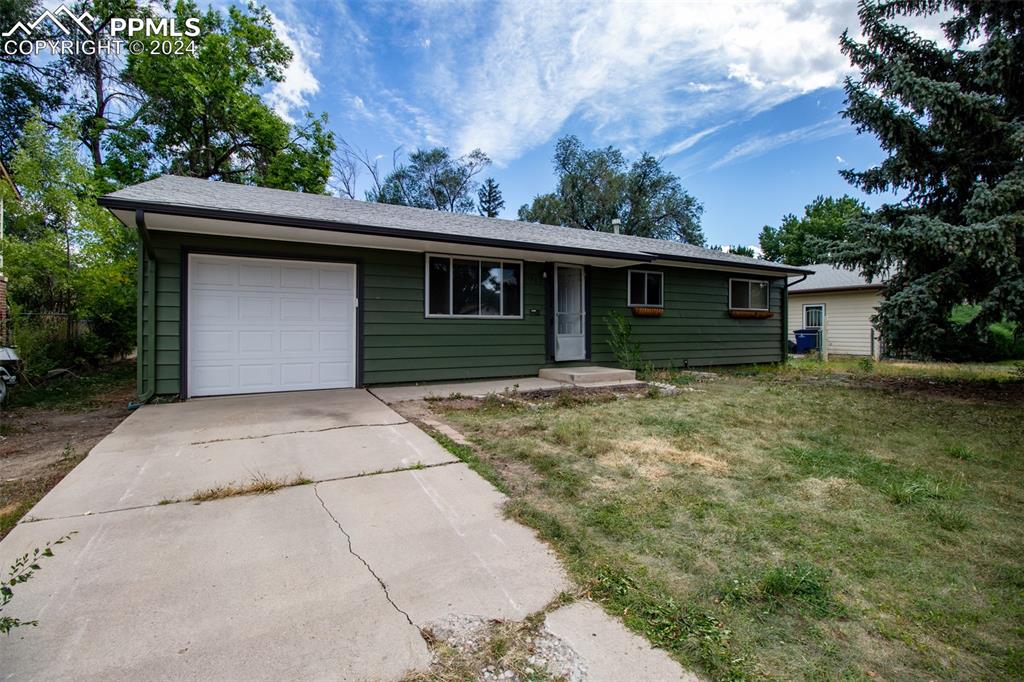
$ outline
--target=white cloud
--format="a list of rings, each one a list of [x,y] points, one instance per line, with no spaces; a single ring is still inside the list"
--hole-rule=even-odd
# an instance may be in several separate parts
[[[284,70],[284,81],[275,84],[265,96],[268,103],[284,119],[289,122],[293,122],[308,108],[308,97],[316,94],[320,88],[319,80],[314,76],[311,66],[318,58],[315,38],[298,23],[286,23],[278,15],[271,13],[273,24],[278,37],[294,54],[289,66]]]
[[[577,115],[590,123],[601,139],[620,144],[655,138],[672,130],[701,128],[737,114],[748,115],[818,88],[839,85],[849,66],[838,48],[838,35],[848,26],[857,27],[854,2],[820,3],[744,3],[734,2],[623,4],[585,3],[535,4],[518,0],[507,0],[489,14],[496,23],[477,44],[465,45],[466,36],[451,36],[464,49],[452,51],[454,61],[435,68],[442,76],[430,84],[438,102],[446,104],[445,124],[458,151],[480,146],[500,162],[511,160],[557,133],[568,119]]]
[[[697,144],[703,139],[724,128],[727,124],[720,124],[700,131],[666,147],[661,153],[661,157],[669,157],[689,149]]]
[[[739,160],[759,156],[770,151],[790,144],[814,141],[825,139],[839,135],[849,130],[848,124],[837,119],[831,119],[826,121],[796,129],[769,135],[760,135],[752,137],[734,146],[710,166],[710,170],[715,170],[733,163]]]
[[[836,155],[835,158],[836,162],[841,164],[846,162],[846,160],[840,155]]]

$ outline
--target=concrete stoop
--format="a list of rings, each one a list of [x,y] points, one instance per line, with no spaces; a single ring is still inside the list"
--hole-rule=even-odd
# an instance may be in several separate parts
[[[631,370],[594,366],[585,366],[583,367],[549,368],[541,369],[537,375],[541,378],[575,386],[591,386],[597,384],[610,385],[618,383],[636,383],[636,372]]]

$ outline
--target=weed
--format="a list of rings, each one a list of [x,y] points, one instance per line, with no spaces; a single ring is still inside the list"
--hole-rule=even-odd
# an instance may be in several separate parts
[[[309,484],[312,480],[299,474],[291,478],[271,478],[259,471],[250,476],[249,480],[242,483],[229,483],[197,491],[187,499],[194,502],[204,502],[238,496],[261,494],[267,494],[286,487]]]
[[[643,364],[640,346],[632,337],[632,325],[617,311],[612,311],[606,318],[606,323],[609,333],[608,343],[619,365],[627,369],[640,370]]]
[[[942,529],[951,532],[960,532],[968,529],[972,526],[968,515],[961,509],[955,507],[945,506],[936,501],[926,507],[925,516],[927,520]]]
[[[955,459],[966,461],[972,461],[977,459],[977,455],[970,447],[963,445],[956,445],[948,448],[948,454]]]
[[[863,357],[857,360],[856,369],[858,373],[865,375],[869,375],[873,373],[875,368],[875,363],[872,357],[868,356],[867,357]]]

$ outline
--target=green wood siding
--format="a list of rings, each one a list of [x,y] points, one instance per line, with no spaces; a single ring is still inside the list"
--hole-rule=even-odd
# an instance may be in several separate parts
[[[640,345],[644,359],[657,367],[674,367],[773,362],[781,360],[782,317],[780,313],[782,298],[782,279],[771,281],[769,306],[776,316],[768,319],[732,319],[728,313],[729,281],[731,277],[758,279],[755,275],[737,275],[709,270],[664,268],[644,266],[642,270],[656,270],[664,273],[664,311],[661,317],[634,317],[627,303],[627,270],[591,269],[592,323],[592,362],[600,364],[613,364],[615,359],[610,350],[607,317],[613,310],[622,314],[632,326],[633,337]]]
[[[181,257],[183,245],[194,250],[233,251],[240,255],[359,260],[363,285],[363,379],[364,385],[532,375],[547,364],[545,348],[545,283],[542,263],[524,262],[524,319],[481,320],[429,319],[424,316],[424,254],[416,253],[151,231],[152,242],[158,259],[156,302],[156,354],[151,358],[142,349],[142,363],[155,363],[156,394],[174,394],[180,392],[181,310]],[[665,316],[655,319],[629,318],[646,358],[658,366],[675,366],[776,361],[780,360],[781,316],[767,320],[732,320],[727,313],[729,275],[709,270],[665,270]],[[593,362],[615,364],[607,344],[606,314],[615,309],[630,317],[626,301],[626,269],[590,269],[592,304],[591,326]],[[779,311],[781,287],[777,281],[772,289],[771,309]],[[151,314],[148,305],[143,305],[144,320]]]

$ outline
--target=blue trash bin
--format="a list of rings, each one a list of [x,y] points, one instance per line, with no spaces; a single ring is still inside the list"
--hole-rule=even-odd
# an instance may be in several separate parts
[[[818,329],[801,329],[794,332],[796,339],[796,354],[803,354],[817,349],[818,345]]]

